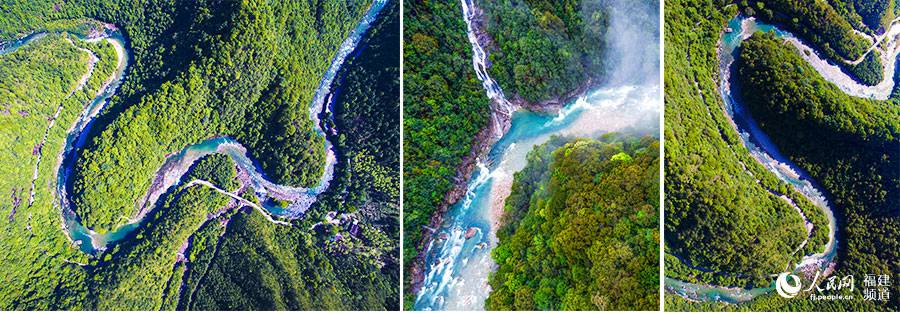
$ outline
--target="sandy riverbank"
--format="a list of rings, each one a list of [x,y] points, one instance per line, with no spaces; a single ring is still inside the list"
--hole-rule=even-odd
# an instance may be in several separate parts
[[[784,39],[799,51],[799,55],[807,61],[825,80],[834,84],[847,94],[852,96],[880,100],[885,100],[889,98],[895,85],[894,78],[897,57],[900,52],[900,40],[896,40],[900,32],[900,23],[896,23],[871,47],[868,53],[879,51],[883,72],[883,80],[875,86],[866,86],[844,72],[839,65],[828,60],[814,49],[796,37],[791,35]],[[756,28],[756,18],[746,18],[741,24],[744,39],[749,38]],[[888,42],[886,48],[879,48],[883,41]]]

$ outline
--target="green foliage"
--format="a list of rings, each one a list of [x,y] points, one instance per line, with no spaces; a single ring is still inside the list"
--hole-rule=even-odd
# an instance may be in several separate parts
[[[616,135],[608,135],[600,140],[578,139],[567,142],[561,138],[556,138],[529,153],[527,167],[516,174],[511,193],[505,204],[503,225],[498,232],[499,243],[491,255],[500,267],[489,277],[492,291],[486,303],[487,308],[494,310],[652,310],[658,307],[659,274],[658,270],[659,250],[658,216],[659,196],[659,145],[657,140],[649,137],[640,139]]]
[[[758,123],[785,155],[809,172],[827,194],[838,221],[839,243],[834,276],[897,273],[897,234],[900,230],[895,204],[898,197],[898,123],[898,108],[895,101],[875,101],[850,97],[825,80],[791,47],[767,35],[758,34],[745,43],[738,62],[735,76],[740,86],[740,96]],[[667,3],[666,52],[666,249],[673,254],[672,237],[680,236],[671,226],[673,218],[694,214],[697,208],[672,205],[706,200],[713,204],[720,200],[708,197],[696,183],[684,184],[687,173],[705,170],[732,154],[725,151],[694,166],[684,160],[691,159],[681,151],[685,146],[700,152],[730,142],[736,157],[746,154],[737,141],[729,138],[730,127],[719,127],[723,140],[708,138],[713,135],[702,128],[682,124],[705,119],[723,119],[718,97],[707,98],[702,95],[717,95],[713,77],[718,65],[714,52],[725,21],[735,14],[734,7],[722,2],[675,1]],[[772,293],[738,305],[690,302],[670,293],[666,297],[666,310],[733,311],[851,311],[896,310],[899,302],[895,299],[882,303],[862,300],[861,289],[856,289],[854,301],[812,301],[807,297],[784,299]],[[740,280],[691,268],[672,255],[666,255],[666,276],[685,280],[726,284]],[[742,162],[764,184],[772,174],[755,172],[756,164],[751,160]],[[759,184],[742,181],[737,187],[747,191]],[[709,22],[695,24],[701,16],[715,17]],[[707,139],[696,141],[691,134],[705,133]],[[715,104],[706,112],[691,109]],[[724,176],[714,176],[720,185]],[[725,235],[733,230],[720,230]],[[742,168],[730,171],[738,174]],[[716,220],[707,218],[704,223]]]
[[[0,235],[0,283],[0,306],[7,309],[36,309],[83,308],[86,271],[66,261],[85,263],[88,259],[73,247],[59,227],[60,214],[53,196],[59,150],[65,140],[67,128],[76,120],[84,104],[92,98],[111,75],[115,67],[116,56],[107,42],[83,43],[76,40],[70,43],[65,34],[52,33],[20,47],[15,51],[0,55],[0,148],[5,152],[0,155],[0,187],[4,200],[0,202],[0,211],[4,212]],[[77,48],[88,48],[98,59],[89,78],[80,87],[80,82],[88,72],[90,54]],[[35,201],[29,204],[32,191]],[[31,185],[36,169],[37,179]],[[54,120],[54,126],[50,127],[50,120]]]
[[[215,257],[210,260],[208,264],[189,268],[187,275],[194,275],[194,269],[202,271],[202,277],[183,299],[189,299],[187,305],[178,307],[191,310],[280,309],[300,310],[305,309],[332,310],[363,308],[375,310],[384,310],[397,303],[397,292],[398,272],[386,273],[374,265],[368,264],[366,257],[354,254],[337,256],[322,252],[308,233],[297,228],[277,225],[268,222],[257,211],[245,211],[232,218],[225,233],[216,245]]]
[[[190,265],[183,268],[181,274],[177,274],[178,268],[173,271],[173,275],[170,279],[170,286],[177,285],[178,289],[167,288],[166,297],[175,299],[166,302],[174,302],[175,309],[183,310],[191,304],[195,290],[207,271],[210,263],[217,253],[219,245],[219,239],[224,233],[231,217],[224,217],[223,222],[216,220],[209,221],[190,237],[190,244],[186,252],[185,258],[190,261]],[[177,282],[171,281],[178,276],[182,278]],[[181,264],[186,262],[178,262]]]
[[[850,76],[855,78],[865,85],[874,86],[882,82],[884,78],[884,73],[881,61],[881,51],[874,50],[865,56],[862,62],[854,65],[845,65],[843,68]]]
[[[336,166],[331,186],[318,200],[307,216],[323,217],[329,211],[350,213],[359,218],[358,232],[352,236],[353,226],[343,225],[340,229],[345,240],[337,242],[326,241],[324,250],[339,254],[329,256],[338,260],[341,255],[350,258],[354,263],[334,266],[344,272],[355,272],[361,277],[371,276],[364,269],[378,268],[382,277],[359,283],[360,292],[351,296],[358,308],[397,310],[400,291],[400,207],[399,202],[400,178],[400,39],[400,1],[391,1],[383,8],[379,18],[359,44],[357,49],[342,69],[332,90],[337,90],[334,101],[334,121],[340,133],[338,140],[330,136],[340,160]],[[340,275],[344,285],[354,291],[353,275]],[[379,287],[379,291],[365,290],[369,283]],[[350,270],[352,264],[359,264],[360,270]],[[342,251],[354,251],[353,255],[346,255]]]
[[[201,158],[194,163],[182,181],[189,182],[193,180],[205,180],[222,189],[228,191],[233,191],[238,188],[240,183],[236,177],[236,167],[234,162],[229,156],[218,153],[214,153]]]
[[[897,211],[897,201],[900,197],[900,108],[895,101],[879,101],[850,97],[818,75],[809,75],[815,71],[792,50],[766,34],[757,34],[746,42],[737,68],[744,97],[748,107],[767,133],[777,133],[773,140],[787,156],[809,171],[831,196],[846,245],[839,251],[840,265],[836,275],[844,275],[881,272],[892,273],[900,272],[900,244],[895,239],[900,232],[900,215]],[[900,301],[893,299],[887,304],[892,308],[898,308]],[[891,292],[896,294],[900,287],[892,286]]]
[[[348,60],[338,77],[342,78],[331,88],[335,90],[334,121],[340,134],[337,139],[332,138],[337,154],[346,159],[346,165],[338,164],[337,173],[332,183],[332,190],[340,190],[339,197],[324,197],[328,207],[347,211],[373,204],[395,206],[399,203],[400,150],[400,53],[399,4],[390,2],[381,13],[387,17],[373,27],[360,44],[355,58]],[[396,222],[391,223],[399,228]]]
[[[404,43],[404,60],[407,70],[404,74],[404,226],[404,261],[416,260],[424,228],[432,219],[436,211],[446,209],[448,192],[466,178],[461,176],[474,165],[472,153],[474,145],[486,141],[489,103],[471,65],[472,54],[460,5],[457,1],[414,1],[405,5]],[[566,1],[497,1],[479,2],[485,12],[481,25],[494,40],[489,47],[492,65],[489,71],[510,95],[517,95],[528,101],[549,100],[571,92],[603,74],[603,41],[608,19],[596,2]]]
[[[598,79],[605,74],[603,49],[608,20],[605,12],[597,2],[574,0],[558,1],[536,0],[505,0],[501,1],[485,1],[482,5],[485,12],[485,27],[497,48],[490,51],[491,66],[490,71],[492,75],[509,95],[516,94],[531,102],[546,100],[568,93],[578,88],[590,79]]]
[[[58,156],[67,132],[86,102],[93,98],[117,65],[115,49],[107,42],[65,41],[64,31],[83,36],[107,21],[120,27],[132,55],[127,77],[93,126],[76,165],[72,198],[83,223],[103,233],[135,213],[134,207],[167,155],[210,137],[232,136],[244,144],[268,176],[279,183],[304,186],[317,184],[324,168],[324,138],[314,132],[307,107],[337,48],[369,6],[369,1],[109,1],[82,0],[55,3],[37,0],[0,4],[0,41],[39,31],[52,32],[0,58],[0,145],[11,153],[4,154],[0,189],[14,200],[0,203],[4,213],[18,210],[0,230],[0,269],[4,273],[0,290],[0,309],[83,309],[270,308],[396,309],[399,292],[399,225],[397,198],[399,167],[399,143],[399,47],[384,52],[393,64],[365,60],[374,55],[363,51],[343,68],[350,73],[342,90],[351,97],[336,99],[334,109],[355,117],[381,112],[370,123],[339,130],[353,140],[339,148],[361,161],[354,169],[345,165],[350,159],[340,159],[334,174],[349,173],[356,187],[335,192],[331,200],[318,203],[291,226],[271,224],[257,210],[234,216],[230,198],[201,185],[175,187],[141,223],[137,231],[94,258],[74,248],[60,228],[60,212],[54,194]],[[253,189],[234,180],[234,162],[224,155],[214,154],[201,159],[181,182],[202,178],[257,202]],[[362,202],[353,223],[334,227],[348,239],[335,243],[313,237],[311,227],[325,211],[345,209],[334,204],[344,197],[380,200]],[[261,270],[246,274],[247,287],[264,280],[268,289],[241,291],[254,296],[236,306],[219,296],[235,297],[230,286],[217,287],[220,279],[245,279],[216,272],[221,263]],[[373,47],[399,46],[399,41],[381,40],[388,33],[399,39],[398,31],[380,30],[399,26],[399,1],[391,1],[371,30],[379,35],[364,40]],[[32,172],[37,164],[33,150],[47,131],[32,206],[27,206]],[[84,73],[89,56],[75,47],[90,49],[98,59],[84,87],[71,93]],[[218,255],[220,246],[239,254],[241,245],[260,249],[246,255]],[[241,231],[244,215],[258,225],[251,231]],[[48,117],[61,108],[55,125],[47,132]],[[379,95],[366,97],[373,89],[385,87]],[[376,74],[379,86],[366,85]],[[288,264],[292,268],[272,267],[268,264]],[[378,183],[371,187],[363,185],[370,180]],[[390,99],[395,105],[382,107]]]
[[[256,195],[255,191],[252,186],[245,186],[244,190],[239,194],[240,197],[258,205],[261,205],[260,201]]]
[[[763,3],[764,9],[756,11],[764,18],[786,26],[794,33],[811,42],[828,57],[834,60],[856,60],[866,51],[870,43],[859,35],[853,32],[853,28],[850,23],[839,15],[831,5],[824,1],[776,0],[757,1],[757,3]]]
[[[895,16],[895,12],[894,12],[896,4],[895,0],[852,0],[851,2],[855,10],[862,19],[863,22],[870,30],[875,31],[883,30],[889,27]]]
[[[156,310],[162,306],[162,294],[172,273],[178,248],[203,224],[208,214],[227,204],[229,198],[202,185],[195,185],[170,195],[164,204],[154,212],[152,217],[145,221],[133,239],[121,243],[105,254],[113,256],[107,261],[100,261],[92,271],[91,289],[89,299],[97,302],[92,307],[101,310],[110,310],[121,308]]]
[[[773,34],[757,33],[742,45],[740,56],[737,60],[737,78],[741,86],[741,96],[763,128],[771,127],[774,133],[790,132],[795,142],[820,142],[829,138],[846,142],[868,142],[877,150],[890,151],[886,145],[897,142],[900,132],[900,107],[891,102],[882,102],[848,96],[833,84],[827,82],[819,75],[811,75],[816,70],[805,61],[787,44],[776,39]],[[817,146],[827,149],[835,149],[835,146],[811,145],[806,144],[802,146]],[[804,121],[806,123],[787,123],[791,118]],[[823,130],[830,130],[832,136],[823,136]],[[772,136],[778,139],[789,136]],[[784,147],[789,150],[795,147]]]
[[[264,4],[257,1],[227,5],[201,2],[175,8],[176,15],[185,9],[187,25],[172,24],[167,31],[188,33],[186,38],[164,44],[177,46],[173,50],[186,53],[165,61],[172,65],[182,64],[177,73],[157,72],[157,76],[146,79],[160,81],[159,88],[136,94],[132,84],[123,84],[121,93],[125,98],[108,110],[106,125],[95,132],[77,163],[73,179],[73,201],[86,227],[101,233],[116,227],[122,216],[129,217],[135,213],[134,200],[140,198],[149,185],[153,174],[162,164],[167,153],[177,152],[189,145],[214,136],[231,135],[246,145],[268,175],[279,183],[306,186],[317,184],[324,168],[323,138],[315,133],[307,109],[313,94],[337,47],[367,7],[361,1],[352,5],[337,1],[322,4],[317,8],[310,8],[306,2]],[[144,21],[127,21],[119,24],[128,31],[135,54],[134,67],[142,69],[146,50],[164,54],[167,46],[155,46],[146,33],[130,31],[145,26]],[[156,3],[136,6],[149,14],[163,14]],[[110,17],[106,13],[99,17],[119,21],[122,16]],[[139,72],[135,80],[143,80],[145,72]],[[304,23],[313,19],[321,23]]]
[[[797,210],[778,196],[783,194],[793,201],[815,225],[813,243],[827,242],[827,231],[824,213],[787,184],[780,181],[751,156],[726,114],[717,83],[719,62],[716,47],[726,22],[737,14],[737,7],[718,2],[667,1],[665,37],[667,45],[665,56],[665,103],[666,107],[665,130],[665,251],[681,258],[687,267],[702,268],[709,272],[742,274],[743,279],[729,276],[726,281],[718,281],[730,286],[767,285],[771,282],[769,274],[781,272],[785,263],[799,261],[799,256],[791,254],[808,235]],[[667,267],[666,276],[694,282],[709,282],[676,270]],[[807,244],[804,254],[822,250],[823,245]]]
[[[857,14],[848,12],[848,5],[841,0],[821,1],[780,0],[755,1],[760,9],[755,11],[755,15],[783,26],[811,44],[827,58],[840,65],[842,69],[865,85],[874,86],[881,82],[883,78],[882,64],[877,53],[869,53],[860,64],[854,65],[845,64],[845,60],[854,61],[862,57],[872,43],[855,32],[851,22]],[[859,2],[871,2],[868,0],[860,0]],[[886,2],[880,0],[876,2]]]
[[[404,9],[404,128],[404,208],[404,245],[403,250],[404,262],[415,260],[422,237],[423,226],[427,225],[435,211],[441,206],[446,195],[453,186],[463,159],[471,152],[476,134],[487,125],[489,114],[489,101],[472,68],[471,47],[466,37],[466,27],[462,17],[462,10],[458,1],[405,2]]]

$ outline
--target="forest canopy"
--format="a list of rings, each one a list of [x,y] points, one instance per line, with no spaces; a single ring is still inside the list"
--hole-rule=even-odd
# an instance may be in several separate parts
[[[512,191],[505,203],[502,225],[498,232],[499,244],[491,253],[499,268],[490,277],[491,293],[485,305],[489,310],[653,310],[658,308],[659,276],[658,271],[659,249],[659,142],[651,137],[637,138],[610,133],[599,139],[570,139],[556,137],[530,151],[526,168],[515,174]]]
[[[464,158],[471,153],[478,133],[487,125],[489,114],[489,101],[481,84],[472,68],[471,47],[466,37],[466,26],[462,18],[462,10],[458,1],[415,1],[404,3],[404,67],[408,70],[404,72],[404,150],[403,174],[404,178],[404,243],[403,254],[406,269],[416,259],[422,239],[422,233],[439,207],[450,205],[443,202],[448,192],[458,183],[457,178]],[[410,295],[404,300],[409,303]]]
[[[837,219],[838,247],[834,277],[897,272],[899,217],[896,208],[900,178],[898,128],[900,117],[896,98],[886,101],[855,98],[844,93],[836,86],[824,80],[793,46],[768,34],[757,33],[743,43],[733,72],[741,100],[762,129],[785,156],[809,173],[812,179],[820,184]],[[666,276],[692,282],[715,283],[727,286],[736,280],[692,269],[676,257],[678,252],[671,238],[681,236],[672,224],[683,217],[704,213],[701,205],[683,205],[689,203],[718,202],[708,192],[712,187],[701,182],[713,179],[720,183],[730,174],[748,171],[761,182],[734,181],[733,188],[750,196],[758,184],[767,184],[773,174],[758,171],[756,160],[746,158],[747,152],[733,135],[719,97],[705,95],[719,95],[715,79],[719,66],[715,53],[717,42],[728,20],[737,15],[739,8],[724,1],[676,1],[667,2],[666,55]],[[672,293],[666,293],[666,307],[673,310],[838,311],[897,310],[898,299],[881,302],[865,301],[860,289],[855,289],[853,301],[811,301],[806,293],[793,299],[785,299],[773,293],[761,295],[750,301],[734,305],[717,302],[693,302]],[[696,153],[717,147],[732,150],[697,158]],[[730,168],[722,160],[732,160],[732,155],[747,167]],[[708,121],[718,126],[718,134],[695,122]],[[699,173],[712,172],[716,175],[691,179]],[[736,191],[720,189],[723,194]],[[757,193],[757,200],[766,197]],[[828,1],[833,5],[842,1]],[[889,292],[896,293],[896,285]],[[805,11],[816,6],[805,6]],[[686,246],[693,251],[697,246]],[[686,153],[689,146],[694,152]]]
[[[5,43],[37,32],[37,38],[0,57],[0,119],[0,144],[15,153],[4,155],[2,192],[13,197],[0,203],[0,210],[13,213],[0,229],[1,267],[0,308],[11,310],[155,310],[194,309],[217,310],[290,309],[397,310],[399,292],[399,1],[389,1],[336,75],[327,111],[335,114],[326,134],[317,132],[309,111],[313,96],[341,44],[371,6],[372,1],[103,1],[85,0],[61,2],[36,0],[4,4],[0,14],[0,41]],[[331,185],[300,218],[289,220],[271,214],[257,198],[254,187],[226,154],[211,154],[195,162],[188,171],[129,232],[118,233],[119,227],[137,215],[137,201],[145,195],[162,163],[186,147],[213,138],[229,137],[243,144],[266,177],[279,184],[302,187],[318,186],[325,169],[325,137],[335,145],[337,161]],[[85,105],[100,96],[117,66],[118,51],[105,40],[82,40],[104,31],[122,33],[129,62],[123,83],[84,135],[85,146],[78,149],[70,180],[74,217],[60,210],[56,190],[61,151]],[[88,254],[79,250],[79,246],[103,245],[66,237],[75,232],[59,219],[76,218],[99,236],[122,236]],[[195,179],[209,182],[211,186],[190,183]],[[315,112],[321,120],[331,120],[325,113]]]
[[[592,81],[596,82],[604,76],[606,69],[604,59],[605,38],[608,21],[607,13],[599,2],[575,0],[557,1],[535,0],[484,1],[485,21],[484,26],[493,44],[489,50],[491,63],[490,72],[509,96],[517,95],[532,103],[544,101],[567,94]]]

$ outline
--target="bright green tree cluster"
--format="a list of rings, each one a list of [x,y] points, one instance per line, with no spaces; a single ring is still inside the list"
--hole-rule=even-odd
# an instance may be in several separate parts
[[[233,191],[240,186],[236,176],[236,169],[234,161],[228,156],[220,153],[215,153],[203,157],[196,161],[185,177],[182,181],[189,182],[193,180],[205,180],[222,189],[228,191]]]
[[[580,87],[591,79],[598,80],[605,74],[604,57],[605,38],[608,21],[607,13],[599,2],[575,0],[558,1],[536,0],[504,0],[500,1],[484,1],[483,6],[486,16],[484,25],[494,44],[490,51],[491,65],[490,71],[492,75],[509,95],[518,95],[531,102],[543,101],[566,94]]]
[[[579,139],[568,141],[562,138],[555,138],[529,153],[527,167],[516,174],[511,193],[506,202],[502,228],[498,232],[499,244],[491,253],[499,268],[489,277],[492,291],[485,305],[492,310],[651,310],[658,308],[659,276],[658,268],[659,170],[660,155],[658,140],[649,137],[639,138],[608,134],[601,139]]]
[[[346,82],[333,104],[336,124],[362,124],[337,131],[353,140],[340,144],[335,174],[358,185],[328,192],[291,226],[271,223],[257,210],[232,206],[237,202],[203,185],[184,186],[190,179],[205,179],[250,199],[253,189],[236,181],[234,163],[226,155],[212,154],[195,164],[190,174],[164,195],[135,231],[94,256],[83,253],[66,238],[55,193],[58,160],[66,135],[85,104],[95,97],[117,66],[117,53],[107,41],[89,43],[73,38],[70,44],[62,32],[84,35],[110,21],[125,35],[131,58],[124,83],[91,128],[86,146],[78,155],[71,197],[84,224],[101,232],[111,230],[128,218],[166,157],[193,143],[219,136],[232,136],[246,146],[268,177],[282,184],[309,186],[319,183],[324,166],[324,138],[313,131],[308,105],[337,48],[370,5],[369,1],[252,1],[223,3],[218,1],[83,1],[62,2],[34,1],[8,3],[0,13],[0,41],[44,31],[51,33],[0,57],[0,132],[0,145],[9,147],[2,186],[8,200],[0,203],[10,222],[0,229],[1,267],[0,307],[8,309],[168,309],[184,308],[225,309],[396,309],[399,292],[399,212],[396,193],[399,164],[397,121],[399,117],[399,51],[364,48],[398,46],[399,1],[390,1],[335,81]],[[340,224],[327,227],[344,237],[318,235],[324,227],[313,227],[327,211],[350,213],[350,208],[335,205],[344,196],[360,209]],[[99,59],[83,88],[75,89],[91,58],[77,47],[89,49]],[[32,171],[38,166],[34,205],[28,205]],[[61,107],[55,126],[47,133],[49,118]],[[381,125],[377,132],[365,133],[362,125]],[[369,76],[378,76],[379,86],[368,86]],[[384,88],[382,93],[370,97],[372,88]],[[224,283],[232,281],[247,282],[237,287]],[[224,273],[219,265],[240,271]],[[348,116],[368,118],[365,124]],[[38,146],[46,131],[47,137],[42,149]],[[242,230],[247,223],[256,225],[249,231]]]
[[[896,210],[900,197],[900,106],[896,100],[878,101],[848,96],[836,86],[827,82],[818,75],[809,75],[815,71],[790,47],[775,39],[769,34],[756,34],[746,42],[737,69],[743,97],[753,115],[767,133],[774,134],[773,141],[787,155],[810,173],[832,198],[832,205],[842,230],[840,240],[846,240],[848,248],[839,250],[840,267],[835,275],[849,275],[857,273],[900,272],[900,243],[896,239],[900,233],[900,213]],[[884,304],[897,309],[900,301],[893,299]],[[890,286],[892,294],[900,291],[900,286]],[[856,297],[863,298],[860,291]]]
[[[65,34],[51,33],[0,56],[0,149],[6,152],[0,154],[0,192],[4,195],[0,205],[4,224],[0,229],[0,273],[0,306],[7,308],[51,309],[58,307],[83,308],[85,271],[68,262],[86,262],[87,258],[73,247],[60,228],[60,213],[54,193],[60,149],[66,139],[66,131],[76,120],[87,102],[91,100],[111,76],[116,66],[116,54],[107,42],[83,43]],[[92,74],[80,85],[89,68],[90,53],[97,58]],[[77,49],[86,47],[91,53]],[[49,128],[52,119],[55,125]],[[37,179],[33,180],[36,169]]]
[[[148,188],[154,173],[163,163],[167,154],[178,152],[188,145],[216,136],[229,135],[246,145],[266,173],[277,182],[291,185],[312,186],[318,183],[324,168],[323,138],[314,131],[308,110],[314,92],[336,49],[368,6],[364,1],[349,3],[334,1],[312,7],[306,2],[267,3],[253,1],[226,5],[202,2],[168,8],[160,3],[140,5],[134,8],[167,19],[174,19],[169,29],[156,30],[156,25],[142,31],[131,30],[147,26],[144,21],[132,21],[131,11],[101,11],[100,19],[117,21],[128,32],[135,54],[134,66],[142,71],[145,63],[157,57],[165,57],[163,68],[174,65],[170,72],[161,68],[149,73],[137,70],[137,77],[129,81],[150,80],[149,85],[158,88],[145,90],[129,90],[134,84],[122,85],[122,100],[115,102],[98,124],[76,165],[72,195],[76,209],[86,226],[100,233],[116,228],[122,219],[133,215],[136,209],[134,203]],[[178,13],[189,15],[178,20]],[[165,40],[157,43],[148,39]]]
[[[767,21],[783,26],[808,42],[827,58],[839,66],[847,73],[866,85],[874,86],[881,82],[883,78],[882,66],[878,52],[874,51],[865,56],[859,64],[848,64],[844,61],[854,61],[862,57],[873,43],[856,32],[848,16],[852,18],[853,14],[843,14],[846,10],[846,5],[839,0],[832,0],[833,5],[825,1],[777,0],[744,0],[740,2],[744,14],[760,17]],[[880,7],[885,10],[893,8]],[[858,28],[864,28],[861,24]]]

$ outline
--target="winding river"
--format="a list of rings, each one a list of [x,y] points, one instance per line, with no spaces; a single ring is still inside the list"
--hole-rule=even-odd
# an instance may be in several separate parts
[[[15,51],[19,48],[38,39],[42,38],[48,34],[46,33],[40,32],[31,34],[19,39],[11,41],[6,43],[0,44],[0,55],[11,53]]]
[[[807,172],[785,157],[762,130],[739,101],[734,97],[731,87],[732,64],[738,53],[737,48],[756,31],[771,32],[793,45],[800,51],[815,51],[790,33],[775,26],[754,20],[756,19],[739,16],[729,21],[728,27],[731,31],[727,31],[722,35],[719,52],[721,81],[719,91],[725,103],[725,108],[728,116],[733,122],[745,145],[755,159],[778,178],[792,186],[825,213],[829,222],[829,242],[821,253],[805,256],[795,266],[794,271],[812,267],[827,272],[837,254],[837,239],[835,217],[822,188],[811,178]],[[885,99],[889,96],[894,84],[894,72],[897,55],[900,50],[894,37],[900,33],[900,24],[894,23],[891,28],[885,35],[888,44],[882,53],[882,60],[885,77],[883,81],[875,86],[863,86],[845,74],[832,62],[826,61],[816,53],[799,53],[824,77],[850,95],[878,99]],[[693,301],[718,301],[728,303],[740,303],[768,293],[774,290],[774,279],[769,286],[750,289],[690,283],[666,277],[665,282],[667,290]]]
[[[62,226],[67,235],[84,253],[93,254],[104,250],[111,244],[125,237],[139,227],[143,217],[155,207],[159,198],[171,187],[181,183],[181,178],[195,160],[213,153],[222,153],[231,156],[241,171],[247,174],[244,182],[251,185],[269,213],[288,219],[299,218],[315,202],[318,195],[327,189],[331,180],[337,157],[321,125],[320,116],[331,116],[324,113],[332,111],[331,86],[345,60],[356,47],[386,4],[388,0],[374,0],[361,20],[342,43],[319,84],[309,109],[310,117],[314,122],[316,132],[326,138],[323,148],[326,152],[326,168],[317,186],[306,188],[279,185],[269,180],[262,172],[259,165],[250,158],[245,147],[229,137],[214,138],[190,146],[169,157],[155,175],[153,185],[139,204],[141,211],[127,223],[108,233],[100,234],[84,227],[71,205],[67,195],[71,183],[70,178],[79,151],[87,140],[86,136],[96,116],[101,112],[124,78],[130,53],[127,49],[126,40],[111,24],[101,36],[84,40],[107,40],[116,47],[119,60],[117,69],[101,92],[87,104],[77,120],[68,131],[65,144],[59,157],[56,191],[62,214]],[[35,34],[16,41],[2,48],[3,53],[39,38],[42,34]],[[279,207],[266,200],[273,198],[288,200],[291,204],[286,207]],[[330,128],[332,135],[337,131]]]
[[[491,289],[488,283],[488,275],[497,268],[489,254],[497,243],[496,232],[505,199],[509,195],[514,173],[525,167],[527,154],[536,145],[542,144],[555,135],[575,137],[591,137],[614,131],[628,131],[656,136],[658,132],[661,97],[659,81],[659,51],[644,44],[634,45],[630,37],[658,38],[658,15],[649,16],[650,25],[640,23],[627,14],[611,14],[612,19],[608,37],[611,43],[608,47],[610,74],[611,79],[567,104],[558,112],[550,114],[519,110],[512,113],[510,126],[493,145],[484,159],[479,160],[477,170],[468,183],[468,188],[463,199],[453,205],[445,217],[443,223],[426,244],[425,276],[421,288],[415,298],[414,310],[481,310]],[[492,102],[492,119],[497,120],[496,114],[504,114],[505,98],[501,89],[488,74],[489,59],[478,39],[475,19],[480,13],[471,0],[461,0],[469,37],[473,52],[473,66]],[[610,11],[634,5],[629,1],[612,1]],[[648,63],[650,71],[643,69]]]

